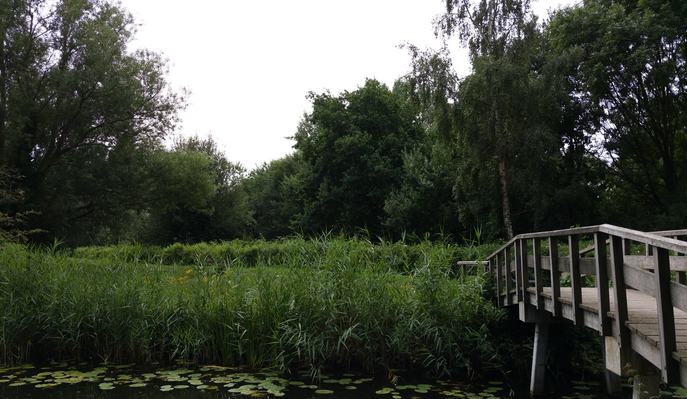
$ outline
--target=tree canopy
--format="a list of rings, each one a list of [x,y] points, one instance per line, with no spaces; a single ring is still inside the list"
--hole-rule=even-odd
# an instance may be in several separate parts
[[[295,147],[301,154],[307,166],[301,173],[301,194],[304,201],[304,211],[299,220],[301,228],[305,230],[324,230],[328,229],[352,231],[356,228],[365,228],[374,233],[381,234],[385,202],[392,190],[400,186],[402,177],[403,153],[411,150],[419,141],[422,135],[422,128],[401,97],[376,80],[367,80],[364,86],[352,92],[345,92],[336,97],[328,93],[310,95],[313,105],[313,112],[304,118],[295,136]]]

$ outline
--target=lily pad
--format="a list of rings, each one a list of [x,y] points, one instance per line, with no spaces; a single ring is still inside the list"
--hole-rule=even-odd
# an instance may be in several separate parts
[[[324,389],[319,389],[315,391],[315,393],[320,394],[333,394],[334,392],[335,391]]]

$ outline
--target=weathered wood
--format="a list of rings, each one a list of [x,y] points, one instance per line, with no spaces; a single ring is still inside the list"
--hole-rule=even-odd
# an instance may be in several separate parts
[[[614,236],[611,239],[611,262],[613,267],[611,275],[613,280],[613,286],[615,334],[621,349],[625,349],[630,347],[630,343],[629,330],[625,327],[628,320],[627,296],[625,283],[623,257],[624,248],[621,248],[621,238]]]
[[[553,316],[558,317],[561,315],[561,306],[559,301],[560,293],[560,273],[558,270],[558,237],[549,237],[549,261],[550,277],[553,297],[552,310]]]
[[[512,289],[512,277],[511,260],[511,256],[510,247],[504,247],[505,258],[504,262],[505,264],[505,280],[506,286],[507,302],[508,306],[513,304],[512,297],[510,293]]]
[[[541,253],[541,240],[542,239],[538,238],[533,239],[534,272],[535,288],[537,293],[536,296],[536,304],[537,309],[544,309],[543,297],[541,293],[543,292],[542,262]]]
[[[522,263],[524,258],[521,254],[522,247],[520,244],[521,240],[516,241],[514,246],[515,254],[515,264],[516,282],[516,286],[517,302],[524,302],[524,294],[522,289],[523,285],[522,281],[524,277],[522,272],[523,270]]]
[[[547,347],[549,332],[549,323],[543,322],[535,323],[535,332],[533,353],[532,368],[530,387],[530,393],[531,397],[542,397],[545,393],[545,379],[546,369]]]
[[[678,375],[677,367],[671,354],[677,349],[676,342],[674,315],[670,290],[670,278],[669,251],[664,248],[654,248],[655,268],[655,278],[657,295],[656,295],[660,341],[661,367],[662,378],[668,383],[675,383]]]
[[[684,283],[687,267],[687,256],[669,256],[672,250],[676,255],[687,253],[687,243],[655,233],[644,233],[609,225],[600,225],[583,228],[520,235],[501,248],[489,261],[496,269],[498,290],[500,307],[519,302],[521,317],[523,308],[536,312],[546,312],[556,319],[567,319],[596,330],[606,337],[604,343],[618,359],[638,355],[661,370],[661,374],[670,384],[682,377],[681,384],[687,387],[687,287]],[[579,234],[594,233],[595,243],[593,249],[585,249],[586,253],[594,252],[595,259],[581,257],[579,249]],[[653,253],[651,257],[630,255],[631,241],[648,245],[647,252]],[[560,259],[558,252],[558,238],[567,237],[570,254]],[[571,273],[571,288],[560,287],[560,273]],[[585,288],[584,275],[596,275],[596,287]],[[549,240],[549,256],[541,256],[541,241],[544,237]],[[549,270],[551,281],[550,288],[543,285],[543,270]],[[527,256],[527,239],[533,239],[533,255]],[[677,282],[670,281],[671,270],[676,271]],[[614,361],[614,370],[619,371],[617,366],[625,361]],[[528,273],[533,268],[533,288]],[[510,260],[512,246],[515,251],[514,261]],[[514,270],[516,286],[511,290]],[[610,260],[608,256],[607,244],[610,244]],[[508,292],[503,292],[504,281]],[[613,282],[611,291],[609,276]],[[687,235],[687,230],[680,233]]]
[[[594,239],[595,243],[596,271],[596,285],[598,298],[600,333],[601,336],[611,336],[611,324],[607,314],[610,309],[609,290],[609,283],[607,269],[606,233],[595,233]]]
[[[520,280],[521,285],[518,290],[521,291],[523,296],[523,302],[528,303],[528,296],[524,295],[528,287],[529,289],[529,274],[528,270],[529,268],[527,252],[527,240],[518,240],[520,248],[519,252],[521,259],[519,272],[522,276]]]
[[[503,260],[503,252],[498,252],[495,258],[496,260],[496,274],[498,306],[503,308],[504,304],[504,297],[502,296],[504,287],[503,280],[504,269]]]
[[[574,325],[583,325],[582,312],[579,305],[582,303],[582,297],[580,280],[579,259],[578,252],[579,254],[579,242],[577,234],[572,234],[568,236],[569,248],[569,256],[571,268],[570,268],[572,292],[573,318]]]
[[[634,267],[649,270],[653,270],[654,266],[654,261],[652,256],[633,255],[625,256],[625,263]],[[687,271],[687,257],[677,256],[670,256],[669,265],[670,263],[670,270],[677,271]]]

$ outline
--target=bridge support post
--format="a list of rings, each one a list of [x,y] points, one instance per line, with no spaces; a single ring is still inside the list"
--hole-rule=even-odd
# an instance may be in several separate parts
[[[626,357],[627,350],[622,350],[618,344],[616,337],[612,336],[601,336],[601,342],[603,358],[605,366],[605,374],[606,386],[608,395],[614,398],[622,398],[622,391],[621,380],[623,361]]]
[[[550,322],[537,322],[535,325],[535,332],[533,354],[530,389],[530,397],[541,397],[545,395],[545,383],[546,361],[549,330]]]
[[[619,345],[616,337],[611,336],[601,337],[602,348],[604,357],[607,390],[608,394],[613,397],[622,397],[620,376],[624,375],[632,378],[633,386],[633,399],[647,399],[659,396],[659,387],[661,379],[659,371],[655,366],[638,354],[629,348],[623,348]]]

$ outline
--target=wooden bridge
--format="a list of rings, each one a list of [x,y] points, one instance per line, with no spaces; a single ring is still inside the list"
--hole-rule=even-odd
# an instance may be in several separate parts
[[[545,395],[546,350],[549,322],[569,322],[594,329],[600,333],[606,370],[607,390],[613,396],[621,395],[620,376],[633,376],[636,398],[658,395],[659,380],[687,387],[687,257],[687,242],[677,239],[687,235],[687,230],[646,233],[605,224],[596,226],[518,235],[490,256],[485,263],[489,274],[495,278],[500,307],[518,306],[520,319],[524,322],[536,323],[530,392],[534,396]],[[580,237],[593,238],[593,246],[580,250]]]

